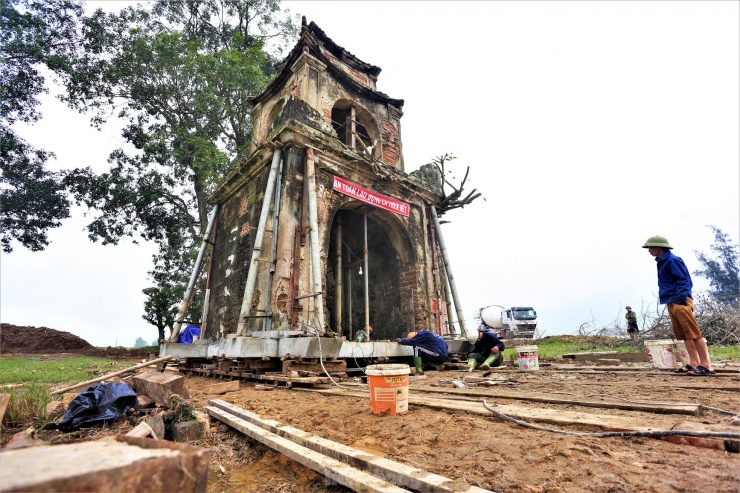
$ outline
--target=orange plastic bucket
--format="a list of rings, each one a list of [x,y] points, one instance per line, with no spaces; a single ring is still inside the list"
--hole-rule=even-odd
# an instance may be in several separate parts
[[[408,387],[410,370],[408,365],[397,364],[368,365],[366,372],[368,379],[371,413],[380,416],[390,416],[408,413]]]

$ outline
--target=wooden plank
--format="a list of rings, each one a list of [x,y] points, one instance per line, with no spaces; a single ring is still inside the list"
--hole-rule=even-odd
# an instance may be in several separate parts
[[[56,394],[68,392],[75,389],[88,386],[95,383],[110,379],[112,377],[117,376],[162,362],[166,362],[174,357],[170,355],[168,356],[156,359],[140,364],[132,366],[123,370],[107,374],[100,377],[63,388],[51,391],[52,394]]]
[[[582,412],[551,409],[533,408],[496,404],[489,402],[489,404],[501,413],[517,418],[563,425],[586,425],[615,430],[662,430],[672,428],[673,421],[654,418],[650,421],[641,417],[637,420],[630,417],[594,414]],[[409,395],[409,403],[440,409],[455,411],[465,411],[475,414],[491,416],[491,413],[478,401],[474,401],[445,399],[415,395]],[[298,390],[363,398],[368,398],[367,392],[340,391],[329,389],[294,389]]]
[[[636,410],[646,412],[669,414],[683,414],[701,416],[701,405],[692,403],[680,403],[653,401],[649,402],[631,403],[613,400],[609,402],[595,398],[572,396],[558,396],[545,393],[509,391],[498,389],[494,393],[476,390],[440,389],[429,389],[425,388],[416,390],[423,392],[488,398],[492,400],[499,399],[507,399],[558,404],[577,405],[587,407],[613,409]]]
[[[231,381],[225,382],[211,385],[205,388],[204,391],[205,394],[222,394],[227,392],[238,391],[239,389],[239,380],[233,380]]]
[[[211,399],[209,405],[225,411],[275,434],[288,439],[300,445],[329,456],[370,472],[396,484],[419,491],[429,492],[490,493],[490,491],[473,486],[461,487],[460,483],[443,476],[438,475],[335,442],[317,436],[302,430],[282,424],[280,422],[263,418],[257,414],[218,399]]]
[[[387,482],[377,477],[359,470],[343,462],[297,444],[290,440],[277,435],[232,414],[209,405],[207,411],[209,415],[225,423],[253,439],[285,455],[307,467],[355,491],[382,493],[407,492],[407,490]]]

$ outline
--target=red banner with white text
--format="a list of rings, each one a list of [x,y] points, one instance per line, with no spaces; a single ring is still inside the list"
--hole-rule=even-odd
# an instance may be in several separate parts
[[[362,187],[358,185],[338,177],[334,175],[333,189],[338,192],[374,206],[407,217],[409,216],[410,207],[408,203],[397,200]]]

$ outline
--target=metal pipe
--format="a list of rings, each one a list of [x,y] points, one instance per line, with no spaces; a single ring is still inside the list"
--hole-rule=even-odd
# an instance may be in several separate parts
[[[268,215],[277,177],[277,171],[280,162],[281,148],[276,148],[273,154],[272,161],[261,209],[258,225],[249,266],[248,275],[246,283],[239,316],[236,335],[241,336],[245,331],[249,321],[246,317],[250,314],[259,267],[258,261],[259,261]]]
[[[364,286],[365,308],[365,329],[369,328],[369,320],[370,316],[369,307],[369,265],[368,242],[367,219],[367,209],[364,213],[364,266],[365,271],[364,276]]]
[[[342,252],[342,236],[343,232],[342,227],[342,220],[340,215],[337,215],[336,240],[336,259],[335,274],[336,278],[335,289],[335,310],[336,332],[341,335],[342,331],[343,286],[343,280],[342,275],[343,271]]]
[[[314,150],[310,147],[306,149],[306,165],[308,185],[309,219],[309,229],[311,256],[312,291],[319,293],[315,300],[315,305],[318,321],[318,330],[323,331],[325,328],[323,305],[323,289],[322,284],[319,242],[317,194],[316,189],[316,175],[314,161]]]
[[[202,239],[198,255],[187,287],[182,300],[176,320],[173,326],[169,341],[173,342],[177,340],[183,321],[187,313],[189,307],[191,296],[193,292],[201,266],[206,248],[207,247],[217,212],[220,206],[216,204],[210,214],[207,226]]]
[[[459,323],[461,328],[461,333],[464,333],[469,342],[474,343],[477,339],[477,331],[468,331],[466,326],[452,272],[446,248],[438,218],[435,205],[431,204],[430,209],[437,235],[437,239],[443,259],[445,270],[453,299],[455,306]]]
[[[276,179],[276,189],[273,207],[273,217],[270,256],[270,261],[268,271],[265,282],[264,297],[264,311],[267,316],[263,322],[263,329],[268,331],[272,329],[271,293],[272,279],[274,274],[278,235],[280,207],[282,184],[282,174],[284,159],[281,158]]]
[[[352,294],[352,282],[353,274],[351,270],[352,266],[349,246],[347,246],[348,254],[347,256],[349,260],[347,270],[347,316],[349,339],[352,340],[354,339],[353,319]]]

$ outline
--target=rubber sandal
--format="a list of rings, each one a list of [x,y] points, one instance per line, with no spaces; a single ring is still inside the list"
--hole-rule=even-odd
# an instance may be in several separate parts
[[[712,376],[716,375],[716,371],[711,371],[707,369],[707,368],[700,365],[698,365],[695,369],[688,372],[689,375],[694,376]]]
[[[695,368],[688,364],[686,364],[686,365],[682,367],[675,370],[674,373],[686,374],[695,369]]]

